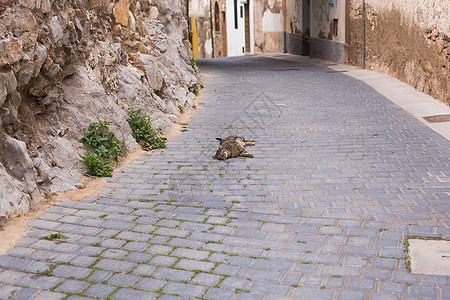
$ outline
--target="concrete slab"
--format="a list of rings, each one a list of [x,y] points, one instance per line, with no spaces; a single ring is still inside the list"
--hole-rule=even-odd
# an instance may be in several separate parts
[[[409,239],[409,253],[411,260],[411,269],[412,273],[450,276],[450,241],[440,240]]]

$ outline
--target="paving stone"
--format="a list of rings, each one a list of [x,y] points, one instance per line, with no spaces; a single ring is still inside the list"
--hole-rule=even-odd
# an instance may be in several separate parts
[[[349,299],[356,300],[358,299],[365,300],[367,296],[367,294],[366,292],[347,290],[342,290],[337,293],[337,298],[335,298],[340,300]]]
[[[194,272],[182,270],[165,268],[166,267],[160,267],[151,275],[156,278],[165,279],[169,280],[178,281],[185,281],[190,279],[194,274]]]
[[[68,291],[60,293],[45,292],[57,285],[79,291],[87,282],[63,279],[90,275],[90,265],[100,259],[88,279],[97,283],[85,287],[87,296],[105,298],[113,286],[104,284],[107,280],[116,284],[129,284],[140,290],[120,288],[111,298],[128,299],[150,299],[158,296],[154,291],[165,288],[161,298],[187,298],[189,293],[210,299],[281,299],[286,298],[363,299],[393,299],[450,298],[447,277],[408,273],[404,260],[404,238],[408,235],[443,237],[450,234],[447,211],[449,187],[446,183],[449,143],[363,83],[340,73],[329,73],[326,67],[256,56],[244,56],[199,62],[206,76],[202,111],[189,121],[189,131],[168,141],[166,149],[152,152],[115,174],[97,196],[87,197],[79,201],[64,201],[50,207],[44,215],[29,222],[32,227],[8,254],[0,257],[0,278],[5,293],[18,292],[17,296],[37,293],[36,299],[83,298]],[[256,158],[216,161],[209,158],[217,146],[214,136],[240,135],[256,138],[258,144],[250,149]],[[70,266],[58,264],[53,276],[37,276],[35,272],[46,270],[56,262],[71,262]],[[55,231],[64,232],[67,237],[59,241],[47,241],[41,238]],[[159,188],[174,188],[160,194]],[[209,288],[222,281],[220,287]]]
[[[194,270],[199,270],[204,272],[208,272],[214,268],[215,264],[208,262],[198,261],[185,259],[181,259],[175,266],[175,267],[183,269]]]
[[[200,297],[203,295],[207,288],[203,286],[190,285],[178,282],[170,282],[163,288],[163,292],[166,293],[171,294],[182,295],[185,297],[193,298],[194,297]]]
[[[266,295],[276,295],[287,296],[291,290],[292,288],[291,286],[287,285],[276,284],[254,281],[251,285],[249,289],[251,292],[258,293]]]
[[[293,297],[311,299],[332,299],[335,292],[334,290],[328,289],[310,288],[304,287],[300,287],[294,289],[291,295]],[[346,298],[349,299],[351,298]]]
[[[42,291],[34,298],[32,299],[36,300],[34,299],[41,300],[58,300],[62,299],[67,296],[66,295],[61,293],[46,291]]]
[[[156,266],[141,264],[140,263],[137,267],[132,270],[132,274],[148,276],[149,275],[157,268]]]
[[[99,270],[97,270],[88,277],[88,280],[98,282],[102,282],[107,280],[112,277],[114,273],[109,271]]]
[[[205,296],[206,299],[222,300],[223,299],[232,299],[235,295],[236,294],[234,290],[221,289],[217,288],[213,288],[209,289]]]
[[[417,285],[411,285],[408,289],[410,295],[415,296],[431,298],[437,298],[438,296],[438,289],[434,287]]]
[[[55,291],[59,291],[71,293],[79,293],[89,286],[89,284],[90,283],[81,281],[73,280],[68,280],[66,281],[65,281],[55,289],[57,290]]]
[[[97,268],[113,271],[127,272],[131,270],[132,268],[136,266],[136,263],[106,259],[102,259],[94,266]]]
[[[55,286],[64,280],[63,278],[46,276],[32,276],[28,277],[24,277],[21,281],[22,286],[26,286],[43,290],[48,290],[53,287]]]
[[[371,293],[369,299],[370,300],[395,300],[399,299],[399,296],[394,294],[376,293]]]
[[[8,299],[15,300],[21,300],[30,299],[34,297],[39,291],[38,289],[28,288],[21,288],[15,295]]]
[[[139,280],[140,278],[141,277],[127,274],[119,274],[121,273],[114,275],[113,277],[109,279],[108,283],[111,285],[124,286],[132,286],[135,282]]]
[[[116,287],[103,284],[95,284],[91,286],[85,291],[85,294],[92,297],[105,298],[113,292],[116,288]]]
[[[205,286],[214,286],[220,282],[221,276],[210,274],[202,273],[200,273],[193,278],[195,279],[192,279],[191,283],[198,284]]]
[[[58,265],[53,271],[53,275],[60,277],[62,277],[69,278],[67,277],[83,278],[87,276],[91,273],[91,269],[64,265]]]
[[[110,297],[113,299],[127,300],[142,299],[156,299],[157,294],[155,293],[137,290],[131,289],[124,288],[120,289]]]
[[[281,272],[265,270],[256,269],[250,268],[248,268],[244,270],[240,276],[242,278],[247,278],[253,280],[260,280],[270,282],[277,282],[281,279],[282,275],[282,273]]]

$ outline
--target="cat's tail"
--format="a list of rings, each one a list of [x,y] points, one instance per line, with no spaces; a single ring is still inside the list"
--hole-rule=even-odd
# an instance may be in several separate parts
[[[222,138],[216,138],[216,140],[221,141],[222,141]]]

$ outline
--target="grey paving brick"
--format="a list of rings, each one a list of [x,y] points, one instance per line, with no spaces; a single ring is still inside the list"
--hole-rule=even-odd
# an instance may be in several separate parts
[[[332,299],[335,292],[334,290],[328,289],[310,288],[304,287],[300,287],[294,289],[291,295],[293,297],[301,298],[314,299]]]
[[[155,270],[156,270],[157,267],[152,265],[139,264],[136,268],[133,269],[131,273],[133,274],[140,275],[148,276],[149,275]]]
[[[278,282],[281,278],[283,274],[282,272],[273,271],[257,269],[249,268],[248,268],[244,270],[240,276],[242,278],[247,278],[253,280],[258,280],[270,282]]]
[[[370,300],[395,300],[399,299],[399,296],[394,294],[378,293],[371,293],[369,299]]]
[[[120,289],[110,297],[113,299],[127,300],[142,299],[156,299],[157,294],[155,293],[137,290],[125,288],[121,288],[123,289]]]
[[[254,281],[249,288],[250,292],[257,293],[267,295],[276,295],[287,296],[291,290],[292,288],[291,286],[287,285],[277,284],[262,282]]]
[[[113,271],[127,272],[131,270],[132,268],[136,266],[136,263],[121,261],[109,259],[102,259],[94,266],[97,268]]]
[[[355,300],[359,299],[363,300],[366,299],[367,295],[367,293],[366,292],[347,290],[342,290],[337,293],[337,297],[336,299],[344,300],[345,299],[355,299]]]
[[[26,269],[27,265],[31,263],[31,261],[24,259],[14,257],[10,256],[2,255],[0,257],[0,268],[21,271]]]
[[[91,269],[72,266],[64,265],[58,265],[53,271],[53,275],[60,277],[62,277],[69,278],[67,277],[83,278],[90,274],[91,273]]]
[[[46,291],[42,291],[34,298],[32,299],[37,300],[58,300],[63,299],[66,295],[61,293],[55,292]]]
[[[169,282],[163,289],[163,293],[182,295],[185,297],[193,298],[194,297],[201,297],[206,290],[207,288],[203,286],[191,285],[186,284],[177,282]]]
[[[162,245],[153,245],[148,248],[147,248],[146,252],[147,252],[155,254],[168,254],[173,251],[173,247]]]
[[[125,258],[124,256],[124,260],[125,260],[142,263],[147,261],[151,259],[153,255],[147,253],[137,252],[130,252]]]
[[[394,293],[403,294],[406,292],[406,288],[407,288],[406,284],[390,282],[380,282],[378,288],[379,291],[382,292]]]
[[[402,271],[394,270],[392,273],[392,281],[395,282],[415,283],[419,283],[419,275],[406,272],[407,271]]]
[[[116,287],[103,284],[95,284],[91,286],[85,291],[85,294],[88,296],[101,298],[105,298],[113,292],[116,288]]]
[[[309,276],[304,276],[304,279],[302,283],[302,286],[317,287],[323,286],[324,278],[319,276],[315,276],[307,275]]]
[[[363,279],[351,278],[349,280],[348,279],[347,288],[351,289],[360,290],[374,291],[376,287],[376,282],[375,280]]]
[[[199,270],[204,272],[208,272],[212,270],[215,266],[215,264],[210,262],[199,261],[186,259],[182,259],[177,263],[176,263],[175,267],[183,269],[194,270]]]
[[[419,285],[411,285],[408,289],[410,295],[415,296],[431,298],[437,298],[438,296],[438,288],[434,287]]]
[[[109,271],[100,270],[96,270],[95,272],[91,274],[88,278],[88,280],[98,282],[102,282],[107,280],[112,277],[114,273]]]
[[[205,286],[214,286],[220,282],[221,276],[210,274],[202,273],[200,273],[194,277],[191,281],[191,283],[198,284]]]
[[[232,299],[235,295],[236,294],[234,290],[221,289],[217,288],[212,288],[210,289],[209,289],[205,296],[206,299],[212,299],[216,300],[227,299]]]
[[[183,257],[187,258],[200,260],[208,258],[211,252],[199,250],[195,250],[182,248],[177,248],[170,254],[173,256]]]
[[[228,265],[224,264],[221,264],[213,270],[213,273],[220,275],[224,274],[225,275],[233,276],[237,276],[242,272],[243,268],[244,267]]]
[[[166,268],[165,267],[161,267],[154,271],[152,275],[152,276],[156,278],[171,280],[176,281],[182,281],[189,280],[194,274],[194,272],[182,270]]]
[[[77,293],[81,292],[89,286],[89,283],[81,281],[73,280],[66,280],[60,285],[56,288],[56,291],[59,291],[71,293]]]
[[[144,251],[150,246],[146,243],[140,242],[129,242],[123,246],[121,247],[124,249],[131,251]]]
[[[21,288],[15,295],[10,298],[12,300],[24,300],[33,298],[39,291],[38,289],[28,288]]]
[[[135,284],[134,285],[135,288],[151,291],[157,291],[161,288],[166,284],[166,281],[164,280],[152,278],[142,278]]]

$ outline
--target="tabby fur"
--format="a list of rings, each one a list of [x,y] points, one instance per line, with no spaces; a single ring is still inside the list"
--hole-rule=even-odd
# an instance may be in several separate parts
[[[214,159],[222,160],[232,158],[240,156],[254,158],[253,154],[247,152],[246,146],[251,146],[255,145],[255,139],[246,139],[242,137],[238,136],[229,136],[225,138],[215,138],[220,141],[219,145],[219,149],[217,150],[216,154],[211,157]]]

